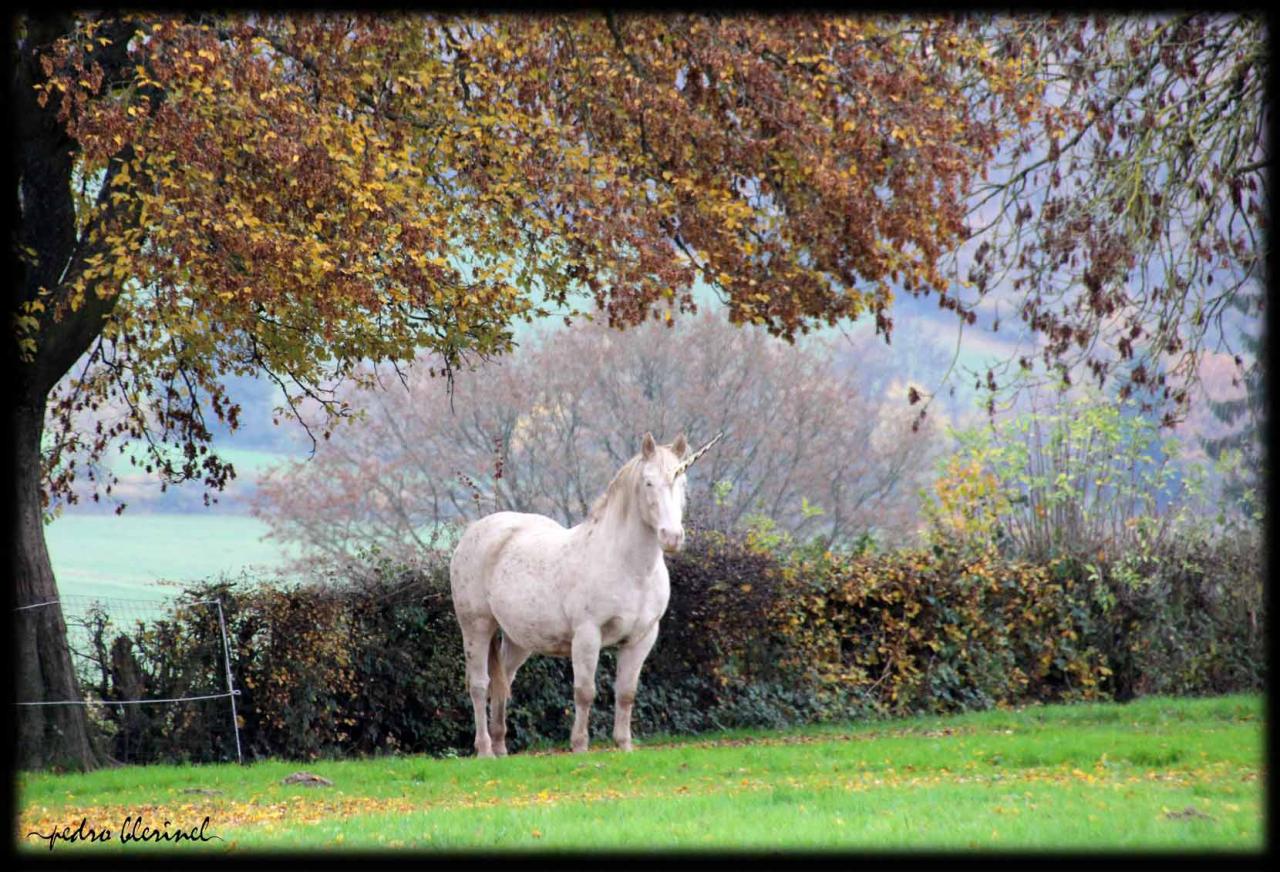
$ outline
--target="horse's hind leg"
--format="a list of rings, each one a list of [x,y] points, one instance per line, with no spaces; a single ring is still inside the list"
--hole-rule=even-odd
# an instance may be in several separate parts
[[[490,647],[490,713],[489,730],[493,752],[499,757],[507,755],[505,740],[506,732],[506,706],[511,693],[511,687],[516,671],[530,655],[530,651],[514,644],[504,635],[500,647]]]
[[[644,661],[655,643],[659,627],[655,621],[654,626],[642,637],[627,645],[620,646],[618,653],[615,686],[615,715],[613,737],[620,750],[632,751],[631,725],[632,711],[638,685],[639,674]]]
[[[493,618],[462,620],[460,615],[466,664],[466,673],[470,695],[473,705],[476,731],[475,744],[477,757],[493,757],[492,743],[486,724],[486,704],[490,682],[488,661],[491,641],[498,628]]]
[[[587,624],[575,629],[572,645],[572,659],[574,678],[575,719],[571,733],[571,747],[573,752],[584,752],[588,749],[590,712],[595,695],[595,675],[601,643],[600,628]]]

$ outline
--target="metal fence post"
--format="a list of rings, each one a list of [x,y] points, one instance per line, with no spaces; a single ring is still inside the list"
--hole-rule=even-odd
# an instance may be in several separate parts
[[[231,709],[236,746],[238,763],[243,764],[237,712],[235,698],[238,692],[234,687],[230,663],[230,651],[221,599],[216,600],[218,612],[219,623],[224,649],[224,660],[227,688],[231,704]]]

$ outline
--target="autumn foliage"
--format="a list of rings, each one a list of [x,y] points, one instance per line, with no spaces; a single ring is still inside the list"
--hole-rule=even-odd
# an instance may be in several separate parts
[[[1169,424],[1186,414],[1207,357],[1226,351],[1243,377],[1250,354],[1242,325],[1265,317],[1261,293],[1269,245],[1269,22],[1258,10],[1206,9],[1156,15],[1092,14],[1017,16],[996,27],[1029,50],[1036,77],[1046,85],[1040,104],[993,161],[971,200],[973,235],[957,261],[965,275],[964,306],[1004,299],[1006,318],[1034,332],[1037,346],[995,368],[1004,382],[1019,371],[1039,368],[1057,382],[1062,376],[1109,385],[1158,409]]]
[[[206,452],[208,413],[234,426],[238,410],[218,380],[229,373],[268,372],[295,398],[322,399],[341,414],[323,382],[355,375],[360,360],[404,360],[426,347],[454,366],[465,353],[498,354],[510,348],[512,318],[597,304],[618,327],[692,308],[691,284],[699,276],[724,294],[732,320],[759,323],[781,337],[872,311],[886,333],[893,286],[945,289],[937,258],[963,234],[961,198],[1006,133],[993,106],[1028,111],[1034,92],[1014,54],[999,57],[953,21],[815,17],[579,16],[482,18],[317,15],[299,16],[88,18],[42,51],[36,92],[76,144],[76,225],[92,245],[61,280],[37,282],[21,311],[23,354],[38,357],[42,324],[73,317],[96,298],[102,325],[83,368],[54,404],[59,435],[50,468],[64,472],[78,449],[96,459],[116,435],[151,438],[152,465],[169,481],[198,477],[217,487],[231,471]],[[72,427],[72,413],[110,396],[129,408],[96,438]],[[67,494],[68,475],[53,475],[53,492]]]
[[[11,94],[17,136],[16,237],[20,266],[6,357],[15,379],[18,534],[17,597],[24,604],[58,599],[41,525],[88,478],[96,500],[117,482],[104,460],[113,446],[141,448],[131,457],[165,484],[199,480],[209,495],[225,486],[235,469],[209,447],[215,430],[237,428],[240,412],[225,377],[255,373],[273,379],[288,396],[281,418],[309,399],[328,412],[317,438],[347,409],[332,391],[369,362],[408,361],[421,349],[438,354],[447,373],[470,356],[494,356],[511,349],[513,319],[598,309],[618,328],[691,310],[694,278],[703,277],[723,295],[732,317],[789,338],[814,326],[870,312],[887,334],[892,287],[943,286],[937,260],[963,233],[961,204],[986,159],[1034,105],[1037,89],[1012,45],[992,50],[953,19],[568,15],[458,17],[332,13],[319,15],[87,13],[17,18]],[[20,696],[29,703],[76,697],[61,614],[53,610],[21,631]],[[21,765],[92,764],[81,713],[32,707],[20,715]]]
[[[867,315],[888,339],[894,293],[930,293],[969,324],[1000,276],[1010,275],[1022,322],[1044,338],[1044,365],[1078,365],[1183,406],[1210,319],[1242,301],[1263,256],[1261,99],[1266,69],[1260,17],[1181,15],[1133,24],[1042,19],[986,22],[934,17],[564,15],[550,16],[103,14],[19,19],[11,94],[18,141],[15,248],[20,261],[7,355],[16,390],[17,600],[28,604],[58,599],[41,525],[48,511],[75,500],[78,477],[111,493],[107,451],[134,442],[142,465],[166,484],[199,479],[210,494],[235,473],[209,446],[215,430],[237,428],[241,411],[226,387],[228,375],[265,374],[286,393],[283,419],[308,402],[324,409],[315,438],[350,411],[336,385],[371,380],[368,364],[405,362],[425,350],[449,377],[468,361],[510,352],[517,319],[600,311],[611,328],[690,313],[694,281],[704,280],[727,306],[729,319],[790,341],[815,327]],[[1103,686],[1090,654],[1059,634],[1048,673],[998,629],[1006,604],[1046,609],[1040,631],[1057,632],[1068,587],[1021,568],[959,562],[938,569],[926,555],[885,566],[901,594],[848,563],[833,569],[835,602],[882,611],[885,637],[838,668],[867,671],[872,706],[968,704],[939,695],[952,679],[924,667],[948,631],[906,631],[896,610],[915,604],[912,579],[975,627],[974,644],[1002,650],[946,662],[959,676],[1007,676],[981,693],[993,700]],[[352,739],[347,684],[366,673],[345,604],[313,610],[302,592],[258,604],[267,616],[248,637],[271,666],[257,679],[266,717],[315,726],[307,748],[341,748]],[[19,695],[31,703],[76,696],[61,615],[52,608],[19,628]],[[92,765],[80,711],[24,709],[19,718],[20,765]],[[836,668],[829,642],[847,632],[807,623],[815,647],[801,658]],[[307,613],[345,635],[290,635]],[[319,682],[294,699],[295,677],[320,664]],[[948,257],[970,243],[967,279]]]
[[[1071,579],[1054,578],[1052,568],[994,558],[942,559],[927,550],[873,556],[849,563],[802,562],[789,570],[793,579],[819,573],[829,579],[820,584],[808,583],[783,606],[783,620],[791,633],[790,664],[808,673],[827,694],[847,693],[852,689],[871,697],[882,710],[897,713],[979,708],[1030,701],[1093,699],[1101,697],[1111,671],[1103,654],[1082,636],[1078,597]]]

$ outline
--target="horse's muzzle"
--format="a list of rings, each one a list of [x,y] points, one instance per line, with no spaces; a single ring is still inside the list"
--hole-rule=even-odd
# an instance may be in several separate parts
[[[684,531],[681,529],[673,529],[663,528],[658,530],[658,535],[659,543],[663,551],[667,553],[673,553],[678,551],[682,548],[684,540]]]

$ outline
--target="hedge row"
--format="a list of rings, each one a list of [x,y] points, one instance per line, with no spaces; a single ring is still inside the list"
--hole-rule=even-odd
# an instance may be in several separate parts
[[[985,554],[967,555],[936,549],[850,556],[807,549],[770,549],[751,537],[693,531],[685,551],[668,559],[673,593],[658,643],[644,667],[633,720],[637,736],[876,715],[952,711],[1042,701],[1129,697],[1150,693],[1207,694],[1264,687],[1262,575],[1256,543],[1244,540],[1180,542],[1161,558],[1138,565],[1058,561],[1042,567]],[[357,578],[331,578],[295,588],[223,582],[200,584],[185,593],[191,600],[222,598],[228,624],[246,756],[311,759],[322,756],[405,752],[444,755],[470,753],[473,738],[459,633],[448,597],[447,555],[412,573],[379,566]],[[94,666],[82,676],[90,693],[104,699],[179,696],[223,685],[221,641],[207,611],[191,608],[152,624],[116,628],[102,615],[91,632]],[[178,706],[104,706],[98,728],[107,753],[127,762],[233,760],[234,748],[226,699]],[[517,751],[539,740],[567,744],[572,704],[570,661],[535,655],[518,673],[510,715],[509,745]],[[594,742],[610,741],[613,652],[602,654],[592,725]]]

